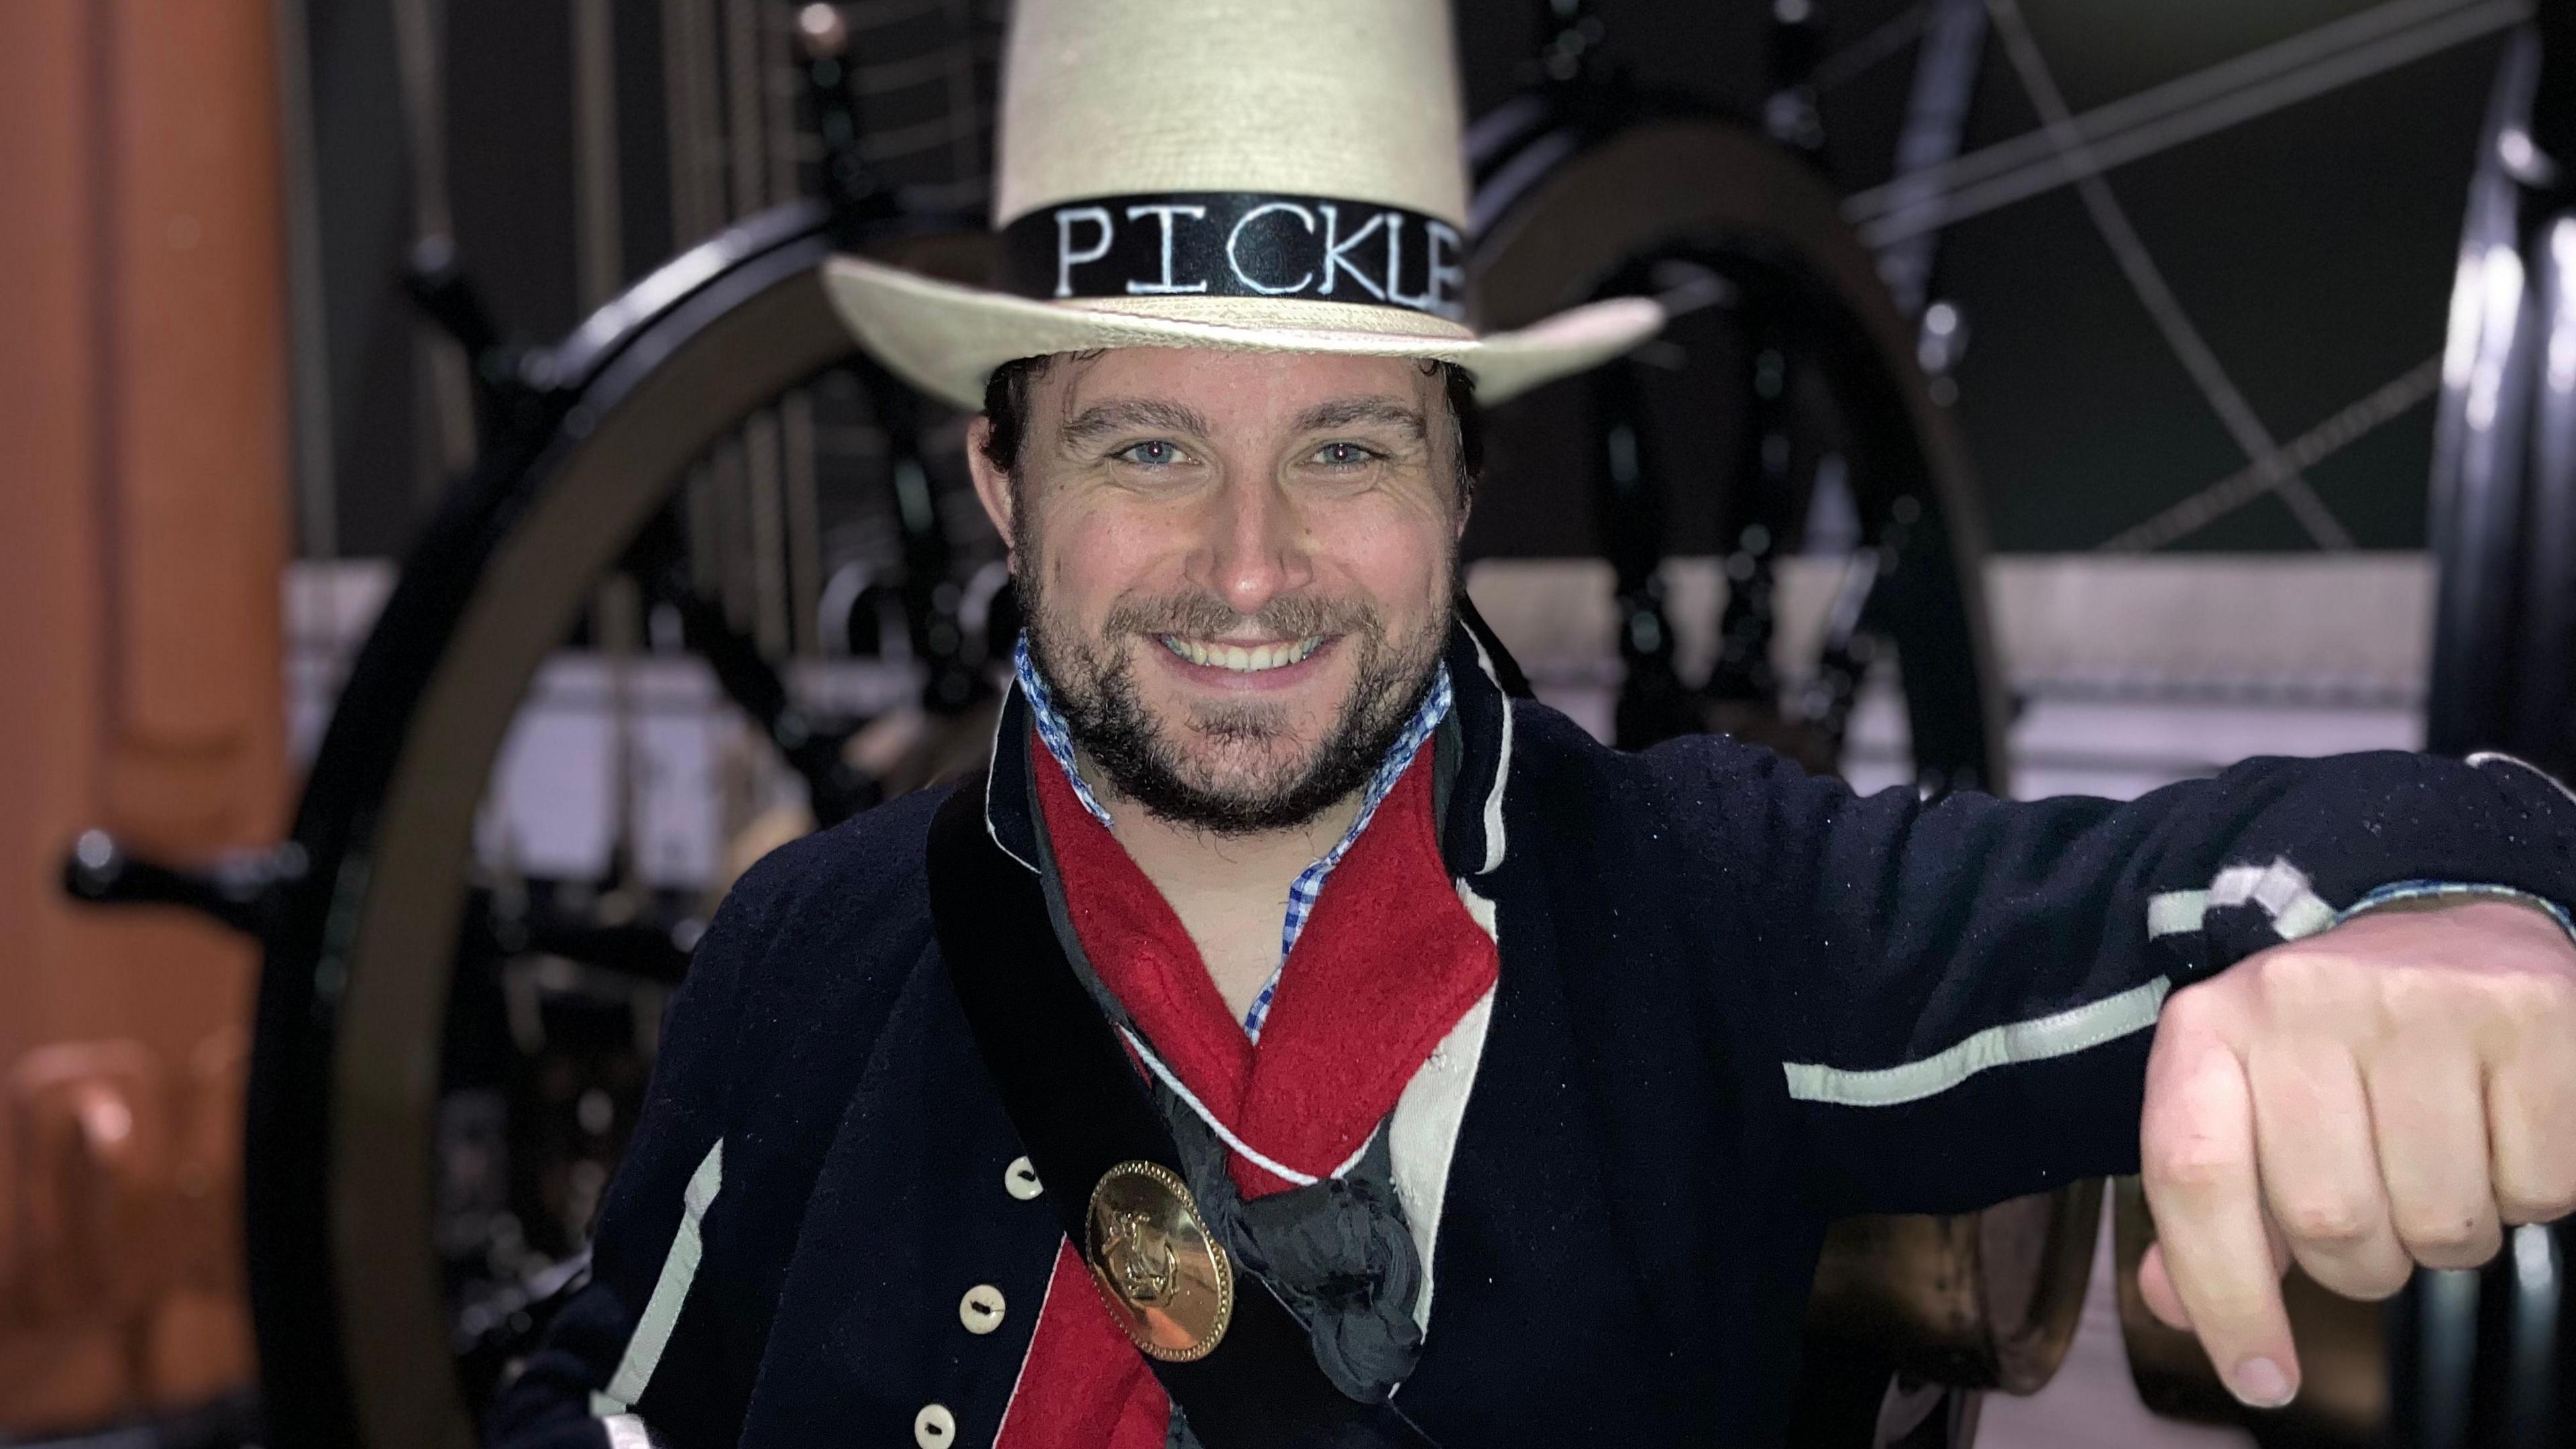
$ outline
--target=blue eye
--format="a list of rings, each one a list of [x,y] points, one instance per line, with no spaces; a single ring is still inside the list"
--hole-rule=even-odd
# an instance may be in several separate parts
[[[1149,440],[1129,445],[1111,455],[1118,459],[1152,467],[1168,466],[1178,461],[1181,455],[1176,446],[1166,440]]]
[[[1359,444],[1348,442],[1334,442],[1322,446],[1315,455],[1316,459],[1331,467],[1344,468],[1361,466],[1378,456],[1373,451]]]

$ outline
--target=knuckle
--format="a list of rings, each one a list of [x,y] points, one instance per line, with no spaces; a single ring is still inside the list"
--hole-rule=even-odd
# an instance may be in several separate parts
[[[2456,1021],[2462,1011],[2459,973],[2410,965],[2387,971],[2378,984],[2383,1025],[2397,1034],[2431,1021]]]
[[[2399,1255],[2396,1262],[2382,1261],[2383,1255],[2373,1255],[2365,1260],[2320,1257],[2314,1260],[2303,1254],[2300,1259],[2301,1267],[2321,1285],[2341,1296],[2363,1301],[2377,1302],[2392,1297],[2410,1281],[2413,1264]]]
[[[2457,1210],[2424,1213],[2398,1222],[2398,1232],[2409,1251],[2418,1261],[2434,1267],[2467,1267],[2485,1262],[2500,1247],[2500,1227],[2480,1214]]]
[[[2554,1181],[2525,1181],[2498,1183],[2497,1202],[2499,1214],[2505,1221],[2518,1224],[2551,1222],[2576,1211],[2576,1180]]]
[[[2536,1224],[2548,1224],[2569,1211],[2568,1206],[2548,1199],[2513,1195],[2499,1195],[2497,1206],[2500,1222],[2508,1227]]]
[[[2193,1197],[2203,1196],[2227,1183],[2240,1173],[2244,1161],[2242,1151],[2203,1132],[2177,1131],[2162,1134],[2145,1149],[2144,1173],[2166,1188]]]
[[[2415,1251],[2413,1255],[2416,1261],[2424,1267],[2440,1270],[2469,1270],[2481,1268],[2495,1257],[2495,1249],[2445,1249],[2423,1248]]]
[[[2341,1195],[2309,1194],[2279,1205],[2275,1213],[2284,1231],[2296,1241],[2333,1249],[2356,1247],[2375,1235],[2382,1226],[2379,1215],[2357,1199]]]
[[[2347,1002],[2355,990],[2356,975],[2338,951],[2292,948],[2278,952],[2266,961],[2259,980],[2266,1010],[2277,1019],[2298,1021],[2335,1011]]]
[[[2160,1035],[2168,1029],[2193,1034],[2206,1031],[2215,1024],[2214,1014],[2221,1005],[2220,993],[2212,990],[2224,978],[2215,978],[2186,987],[2173,994],[2162,1007],[2158,1021]]]
[[[2530,1026],[2533,1036],[2540,1041],[2555,1041],[2563,1048],[2571,1042],[2571,1033],[2576,1033],[2576,968],[2553,966],[2519,973],[2529,980]],[[2576,946],[2571,946],[2571,956],[2576,956]]]
[[[2531,1030],[2545,1032],[2569,1020],[2576,1020],[2576,978],[2562,972],[2527,970],[2495,973],[2490,980],[2490,1007],[2506,1019]]]

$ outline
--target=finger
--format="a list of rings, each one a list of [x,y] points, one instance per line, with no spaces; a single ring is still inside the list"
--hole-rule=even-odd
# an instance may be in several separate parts
[[[2325,1035],[2293,1026],[2286,1034],[2272,1034],[2250,1054],[2246,1067],[2253,1094],[2260,1175],[2267,1206],[2296,1261],[2320,1284],[2347,1297],[2375,1300],[2393,1295],[2409,1280],[2414,1264],[2392,1225],[2361,1072],[2348,1049]]]
[[[2150,1244],[2141,1258],[2138,1275],[2138,1284],[2141,1298],[2154,1316],[2168,1327],[2187,1332],[2192,1327],[2187,1310],[2172,1282],[2169,1270],[2165,1266],[2160,1244]]]
[[[2168,1327],[2188,1332],[2191,1327],[2187,1313],[2173,1284],[2159,1244],[2150,1241],[2142,1254],[2138,1271],[2139,1292],[2150,1312]],[[2285,1235],[2267,1213],[2266,1224],[2276,1278],[2286,1273],[2294,1258]]]
[[[2501,1221],[2510,1224],[2549,1222],[2576,1211],[2576,989],[2561,985],[2550,998],[2531,1004],[2532,1010],[2517,1013],[2518,1029],[2487,1081],[2487,1108],[2493,1189]]]
[[[2474,1051],[2430,1021],[2411,1038],[2404,1038],[2367,1065],[2365,1079],[2393,1225],[2412,1259],[2433,1268],[2474,1268],[2491,1258],[2501,1244],[2501,1229],[2488,1168],[2486,1093]]]
[[[2150,1057],[2142,1132],[2142,1182],[2157,1226],[2162,1258],[2184,1312],[2229,1389],[2247,1403],[2267,1407],[2286,1403],[2296,1390],[2297,1365],[2260,1198],[2250,1089],[2241,1063],[2214,1031],[2202,1030],[2176,1012],[2190,998],[2179,995],[2168,1009]]]

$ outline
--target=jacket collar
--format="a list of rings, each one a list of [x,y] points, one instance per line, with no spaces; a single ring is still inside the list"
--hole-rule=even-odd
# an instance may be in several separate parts
[[[986,776],[985,817],[988,833],[1000,848],[1032,872],[1038,872],[1041,853],[1038,837],[1031,754],[1035,720],[1029,703],[1015,679],[1006,694],[995,727]]]
[[[1453,705],[1433,740],[1438,762],[1441,849],[1445,865],[1454,878],[1478,877],[1499,867],[1505,855],[1503,796],[1513,743],[1513,720],[1491,656],[1463,625],[1453,624],[1445,655],[1452,681]],[[1015,681],[999,712],[988,765],[985,802],[986,828],[998,846],[1034,872],[1041,857],[1031,789],[1033,718],[1029,703]]]
[[[1442,853],[1452,878],[1465,879],[1489,874],[1502,864],[1507,846],[1502,804],[1513,750],[1514,720],[1492,656],[1463,623],[1453,623],[1446,652],[1453,690],[1453,707],[1437,741],[1447,789],[1440,795]]]

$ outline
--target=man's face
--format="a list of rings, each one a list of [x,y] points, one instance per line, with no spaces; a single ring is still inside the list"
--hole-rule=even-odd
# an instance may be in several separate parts
[[[1410,359],[1143,348],[1056,359],[1035,384],[1017,476],[1002,474],[981,453],[982,419],[970,452],[980,496],[1012,547],[1034,656],[1083,752],[1117,791],[1166,819],[1229,834],[1300,826],[1362,785],[1425,691],[1449,626],[1456,543],[1464,520],[1442,379]]]

